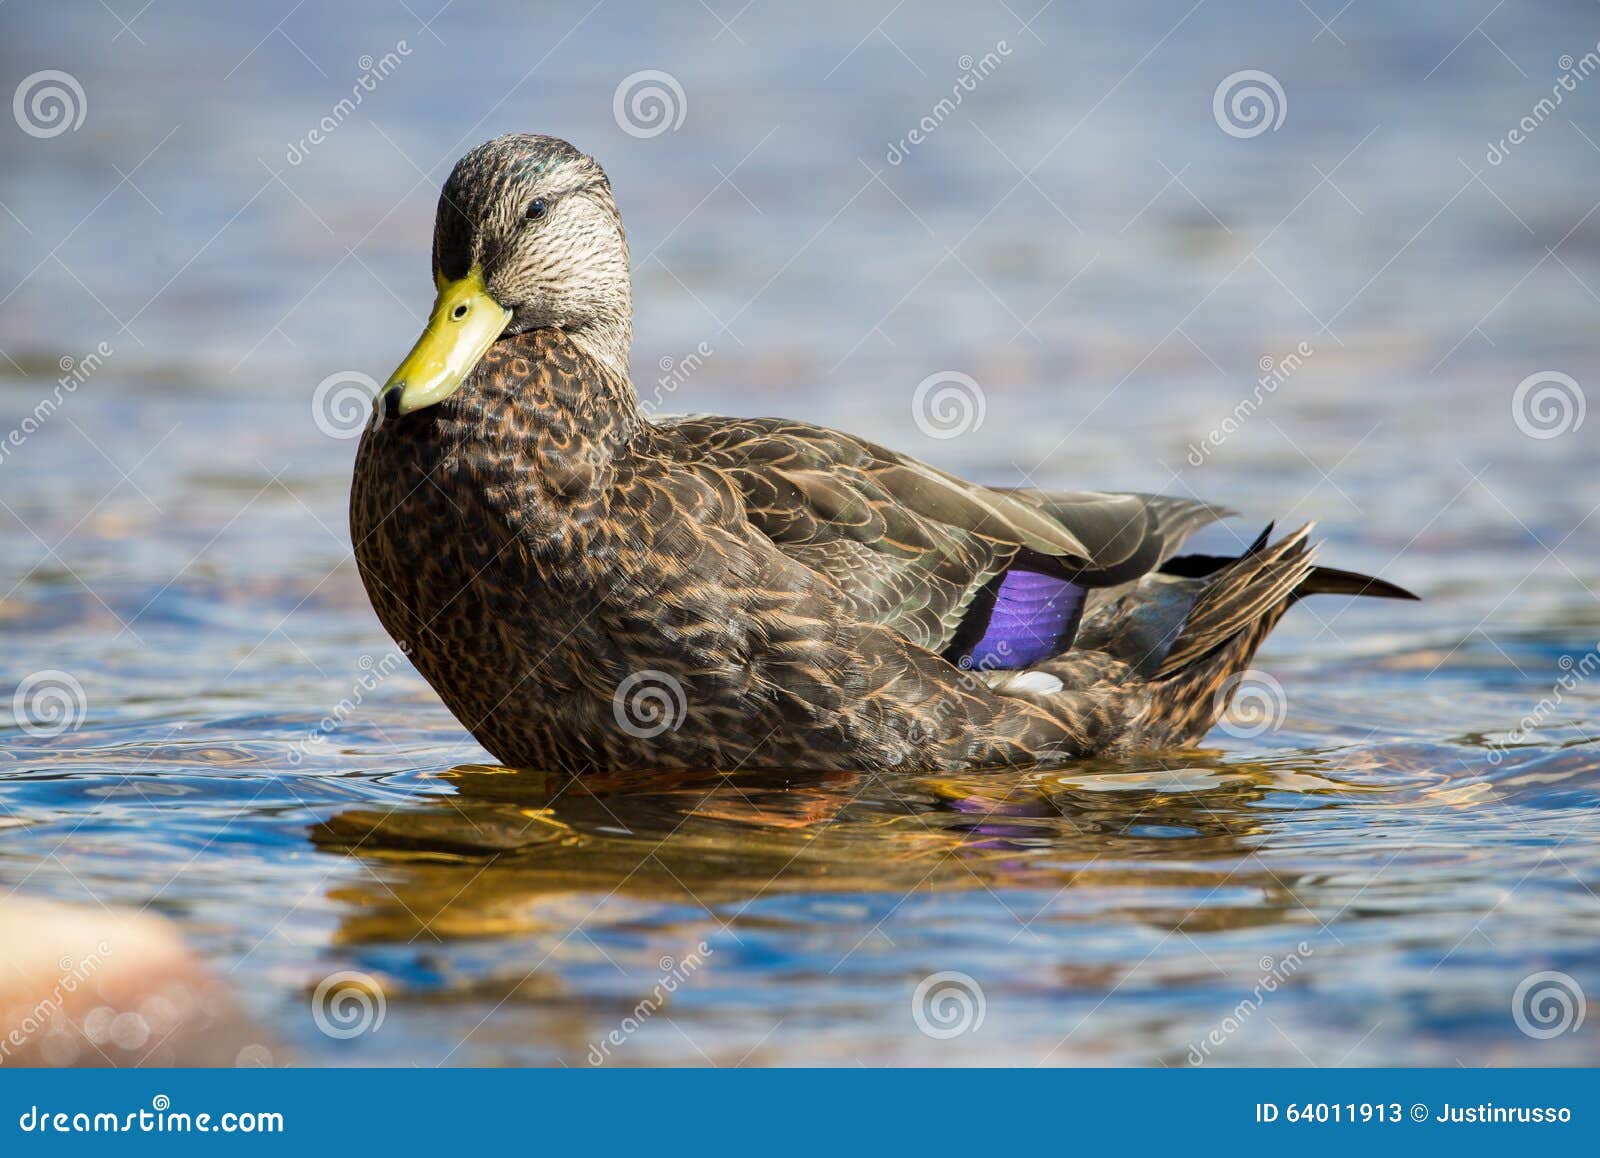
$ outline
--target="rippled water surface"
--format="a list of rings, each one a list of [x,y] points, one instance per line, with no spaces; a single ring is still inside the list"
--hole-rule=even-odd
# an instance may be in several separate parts
[[[0,733],[0,886],[32,895],[146,907],[171,917],[295,1059],[318,1063],[1538,1064],[1600,1061],[1600,1018],[1547,1038],[1520,1029],[1512,994],[1528,975],[1551,970],[1600,995],[1600,716],[1596,426],[1572,409],[1600,378],[1593,337],[1600,300],[1600,80],[1583,81],[1496,164],[1486,155],[1600,38],[1591,3],[1464,11],[1454,4],[1316,6],[1224,4],[1050,5],[1028,26],[1006,5],[863,5],[643,6],[612,0],[542,12],[458,2],[424,28],[406,5],[155,4],[142,12],[14,0],[0,11],[0,80],[64,69],[88,103],[78,129],[40,138],[0,125],[0,436],[0,627],[9,689],[64,672],[84,693],[69,730],[9,721]],[[635,378],[679,409],[786,414],[845,427],[986,482],[1196,492],[1247,512],[1213,547],[1245,543],[1265,521],[1319,521],[1326,562],[1380,572],[1427,597],[1416,606],[1318,599],[1291,612],[1258,660],[1285,690],[1280,712],[1217,730],[1198,751],[1046,771],[938,778],[746,774],[574,780],[492,766],[382,634],[355,576],[344,517],[354,442],[312,395],[331,374],[388,374],[426,311],[428,238],[436,187],[465,146],[513,128],[561,133],[603,160],[630,228],[636,284]],[[382,1028],[345,1040],[318,1032],[307,995],[340,969],[371,974],[387,1000]],[[1268,71],[1284,89],[1284,123],[1252,137],[1223,133],[1212,111],[1218,81],[1244,68]],[[618,82],[644,68],[668,71],[684,91],[678,128],[635,136],[612,117]],[[983,421],[952,438],[912,414],[916,384],[945,369],[981,383]],[[1518,383],[1547,370],[1571,376],[1566,412],[1515,410]],[[933,111],[985,53],[999,62],[950,111]],[[397,63],[348,111],[338,104],[385,53]],[[1303,344],[1310,352],[1269,391],[1256,380]],[[935,126],[895,164],[886,155],[926,116]],[[969,1006],[929,996],[954,971]]]

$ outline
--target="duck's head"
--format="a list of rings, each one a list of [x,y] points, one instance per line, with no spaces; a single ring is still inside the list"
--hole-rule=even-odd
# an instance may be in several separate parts
[[[625,375],[632,323],[627,241],[606,175],[596,161],[560,138],[517,133],[497,138],[473,149],[456,164],[441,193],[437,209],[433,247],[433,274],[438,294],[424,333],[382,390],[380,405],[403,414],[436,404],[457,390],[493,343],[504,336],[550,326],[567,331],[588,354]]]

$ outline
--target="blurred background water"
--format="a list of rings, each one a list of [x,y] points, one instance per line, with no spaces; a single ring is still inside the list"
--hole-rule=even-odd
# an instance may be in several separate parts
[[[0,632],[6,655],[0,766],[0,889],[171,915],[298,1061],[439,1064],[840,1063],[1211,1064],[1595,1062],[1600,1019],[1539,1022],[1527,1005],[1548,983],[1600,994],[1597,510],[1593,392],[1600,258],[1599,8],[1593,3],[1003,2],[401,3],[10,2],[0,9],[0,162]],[[1199,493],[1247,513],[1216,545],[1247,541],[1266,520],[1319,520],[1329,562],[1380,572],[1427,597],[1419,606],[1313,601],[1286,619],[1258,660],[1285,690],[1264,720],[1220,728],[1198,753],[1028,774],[894,782],[792,775],[569,784],[492,767],[383,635],[359,588],[344,522],[362,375],[381,381],[408,347],[429,304],[428,247],[436,189],[465,148],[507,130],[558,133],[595,155],[610,172],[634,248],[637,383],[672,409],[782,414],[843,427],[985,482]],[[387,1003],[382,1024],[348,1038],[321,1031],[313,991],[342,970],[368,975]],[[912,405],[919,382],[950,370],[978,383],[955,436]]]

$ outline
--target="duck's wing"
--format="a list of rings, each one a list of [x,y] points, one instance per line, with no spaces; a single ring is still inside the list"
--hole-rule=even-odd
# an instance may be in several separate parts
[[[1227,513],[1206,504],[1150,495],[1065,493],[982,487],[848,434],[793,421],[697,416],[666,421],[657,427],[664,449],[686,466],[717,471],[742,493],[749,522],[787,556],[824,576],[852,600],[861,619],[891,627],[919,645],[963,661],[1015,667],[1071,644],[1088,589],[1123,583],[1157,567],[1195,527]]]
[[[1077,576],[1085,585],[1096,588],[1116,586],[1148,573],[1172,557],[1192,533],[1210,523],[1234,516],[1238,513],[1224,506],[1187,498],[1135,492],[1069,492],[1000,488],[1002,492],[1036,507],[1071,530],[1086,544],[1092,544],[1092,566]]]

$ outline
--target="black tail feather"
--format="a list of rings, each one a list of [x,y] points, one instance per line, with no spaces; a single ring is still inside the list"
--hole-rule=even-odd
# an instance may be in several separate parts
[[[1333,594],[1419,601],[1421,597],[1388,581],[1359,573],[1317,565],[1292,595],[1295,600],[1309,595]],[[1161,566],[1160,573],[1189,578],[1203,578],[1213,575],[1245,558],[1261,554],[1267,546],[1276,524],[1269,523],[1256,539],[1238,556],[1221,556],[1197,554],[1186,554],[1173,557]]]
[[[1409,591],[1385,580],[1354,572],[1320,566],[1316,566],[1295,592],[1296,599],[1315,594],[1333,594],[1419,601],[1420,597]]]

